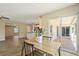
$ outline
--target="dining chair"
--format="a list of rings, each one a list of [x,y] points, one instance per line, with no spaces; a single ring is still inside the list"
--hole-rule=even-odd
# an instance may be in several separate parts
[[[34,45],[26,42],[24,40],[23,46],[22,44],[21,56],[24,56],[22,55],[27,56],[44,56],[44,52],[41,51],[35,48],[34,49]]]
[[[33,44],[30,44],[26,42],[24,42],[22,47],[21,56],[25,54],[25,56],[33,56],[34,55],[33,50]]]

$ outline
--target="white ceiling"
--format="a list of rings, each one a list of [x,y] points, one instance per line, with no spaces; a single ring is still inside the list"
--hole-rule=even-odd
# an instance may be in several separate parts
[[[73,3],[0,3],[0,16],[5,16],[10,18],[11,20],[23,22],[32,22],[36,21],[36,17],[40,16],[49,12],[52,12],[58,9],[59,9],[73,5]]]

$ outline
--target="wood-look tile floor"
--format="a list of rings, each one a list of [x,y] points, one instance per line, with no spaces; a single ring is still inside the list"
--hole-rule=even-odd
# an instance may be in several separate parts
[[[25,39],[18,39],[9,38],[9,39],[4,40],[6,41],[0,41],[0,56],[21,56],[21,51],[23,43],[24,40],[27,40]],[[34,55],[36,56],[40,56],[42,55],[36,54]]]
[[[22,45],[24,39],[17,39],[19,40],[15,39],[6,39],[5,41],[1,41],[0,44],[0,56],[20,56],[21,55],[21,51]]]

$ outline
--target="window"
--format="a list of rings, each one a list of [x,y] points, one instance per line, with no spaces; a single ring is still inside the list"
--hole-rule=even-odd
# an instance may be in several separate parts
[[[18,33],[19,31],[17,27],[14,28],[14,33]]]
[[[59,31],[58,33],[59,27],[57,25],[57,37],[59,33]]]
[[[69,36],[69,27],[66,27],[66,36]]]
[[[52,25],[50,25],[50,32],[52,35]]]
[[[62,27],[62,36],[65,36],[65,27]]]
[[[70,27],[62,27],[62,36],[69,36],[70,32]]]

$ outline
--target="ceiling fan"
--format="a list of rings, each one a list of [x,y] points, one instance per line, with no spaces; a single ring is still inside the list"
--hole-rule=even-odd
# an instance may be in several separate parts
[[[4,16],[0,16],[0,20],[6,19],[4,20],[9,20],[9,18]]]

